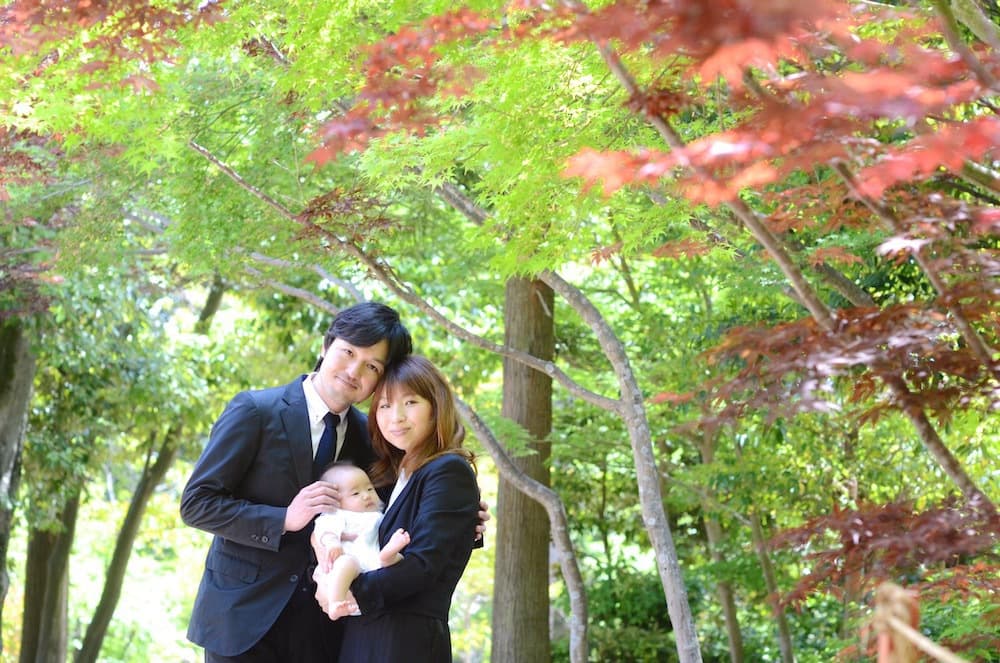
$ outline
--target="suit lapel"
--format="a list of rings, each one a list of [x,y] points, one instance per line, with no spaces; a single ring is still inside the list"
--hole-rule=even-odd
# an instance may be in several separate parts
[[[302,378],[286,386],[283,396],[283,408],[280,414],[297,477],[298,485],[305,486],[313,481],[312,472],[312,440],[309,424],[308,411],[302,386]]]
[[[396,499],[386,511],[379,529],[380,541],[385,540],[385,535],[399,527],[394,523],[400,515],[401,508],[408,498],[409,493],[415,489],[415,485],[419,479],[420,469],[415,474],[411,476]]]

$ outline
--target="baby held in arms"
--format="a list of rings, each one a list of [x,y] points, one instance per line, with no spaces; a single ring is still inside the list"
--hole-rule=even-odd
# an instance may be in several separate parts
[[[378,543],[378,530],[383,517],[382,504],[369,477],[362,469],[348,463],[335,463],[324,471],[321,480],[339,486],[340,508],[332,512],[322,514],[316,518],[312,540],[318,563],[313,578],[317,584],[316,599],[329,617],[334,620],[356,612],[356,605],[348,599],[350,584],[360,573],[395,564],[402,559],[401,551],[410,541],[409,535],[403,528],[394,532],[387,544],[380,551]],[[343,538],[344,533],[348,535],[349,541]]]

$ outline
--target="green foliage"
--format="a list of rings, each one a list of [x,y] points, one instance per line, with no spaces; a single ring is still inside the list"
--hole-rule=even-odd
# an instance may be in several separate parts
[[[624,566],[606,570],[588,582],[588,600],[591,661],[619,661],[656,662],[676,660],[676,654],[659,578],[655,572],[639,572]],[[556,641],[553,648],[553,661],[569,661],[566,641]]]
[[[186,640],[187,615],[194,598],[201,572],[206,541],[199,533],[183,526],[177,519],[178,481],[183,481],[190,468],[185,464],[167,480],[168,490],[154,494],[148,506],[123,586],[121,599],[102,646],[100,660],[133,663],[155,660],[188,660],[201,656],[200,650]],[[105,571],[112,554],[118,527],[125,515],[129,495],[120,495],[121,499],[101,495],[97,490],[82,508],[74,544],[70,572],[70,609],[71,649],[79,646],[102,590]]]
[[[312,367],[329,315],[274,287],[312,292],[336,307],[353,301],[353,291],[399,305],[422,353],[432,357],[517,454],[526,448],[524,431],[498,417],[500,358],[455,339],[416,308],[400,302],[337,243],[356,245],[445,317],[495,343],[503,342],[503,279],[553,269],[576,283],[610,323],[642,387],[668,513],[710,657],[723,659],[721,618],[712,596],[718,581],[735,585],[749,660],[777,660],[773,629],[745,518],[759,516],[769,534],[858,499],[936,501],[950,490],[907,424],[894,416],[860,427],[850,393],[854,376],[829,381],[831,412],[791,418],[746,410],[729,428],[696,428],[692,424],[714,413],[703,383],[742,368],[740,358],[712,365],[703,354],[738,327],[793,322],[805,315],[776,264],[722,213],[687,201],[679,187],[622,189],[607,197],[564,175],[568,159],[583,149],[637,151],[663,144],[644,116],[627,108],[627,96],[592,45],[539,40],[497,41],[497,33],[435,46],[443,68],[476,68],[463,98],[440,94],[422,103],[443,120],[422,134],[394,133],[318,169],[306,162],[322,123],[351,104],[364,79],[369,44],[453,6],[443,1],[325,4],[256,0],[226,7],[225,21],[171,30],[170,60],[114,62],[85,74],[78,67],[108,54],[83,42],[110,27],[68,33],[39,72],[39,54],[3,58],[0,96],[8,124],[54,139],[16,148],[45,163],[51,183],[11,186],[10,219],[39,222],[4,224],[2,245],[16,250],[42,248],[35,263],[58,253],[64,284],[38,334],[40,365],[25,470],[31,526],[49,522],[70,489],[83,484],[87,502],[124,500],[154,437],[175,420],[186,423],[184,460],[197,454],[203,433],[226,399],[242,387],[275,384]],[[552,480],[565,502],[592,593],[592,649],[597,660],[670,660],[673,647],[663,625],[662,591],[653,574],[625,568],[650,557],[636,489],[636,462],[621,418],[579,402],[556,387]],[[779,229],[827,304],[844,308],[846,299],[809,267],[822,250],[838,248],[862,260],[833,266],[882,305],[934,298],[927,279],[911,260],[897,262],[875,253],[890,232],[869,222],[860,206],[845,200],[832,170],[810,161],[810,169],[740,198]],[[686,58],[658,62],[649,50],[623,56],[639,85],[690,95],[669,121],[684,141],[694,141],[760,116],[760,109],[732,100],[730,85],[683,76]],[[563,301],[556,302],[557,363],[582,386],[609,397],[619,396],[620,381],[594,334]],[[997,426],[982,408],[938,422],[952,448],[990,495],[999,491]],[[138,544],[147,576],[162,575],[193,592],[180,569],[201,555],[179,540],[169,506],[185,476],[176,474],[151,519],[159,536]],[[832,660],[847,607],[826,597],[812,597],[792,619],[798,660]],[[464,592],[459,651],[488,649],[488,582]],[[205,285],[218,275],[229,289],[211,339],[192,337],[188,305],[203,301]],[[975,633],[977,606],[950,615],[944,605],[928,608],[927,621],[940,637],[960,639]],[[857,140],[899,146],[915,135],[913,122],[879,117]],[[131,643],[159,641],[124,619],[113,626],[105,653],[110,660],[129,660]],[[860,26],[857,35],[899,45],[917,23],[898,18]],[[435,193],[444,184],[454,185],[490,216],[481,226],[448,207]],[[864,69],[831,46],[811,65],[832,76]],[[705,547],[703,516],[721,521],[723,562],[712,562]],[[779,587],[786,591],[808,568],[792,555],[778,555]],[[929,127],[974,119],[987,111],[969,104],[927,122]],[[521,20],[500,3],[481,1],[499,25]],[[192,596],[183,596],[170,608],[169,623],[180,630]],[[190,145],[193,140],[243,179],[241,185]],[[180,660],[179,650],[149,651],[145,660]],[[799,75],[799,63],[780,61],[774,75]],[[828,225],[854,210],[865,225]],[[156,88],[127,85],[134,74],[156,82]],[[4,308],[25,298],[2,291]],[[893,211],[906,212],[906,200],[891,200]]]
[[[1000,622],[996,598],[987,594],[962,601],[966,606],[964,610],[956,611],[952,602],[925,602],[921,608],[921,631],[930,637],[955,651],[960,651],[966,659],[983,663],[995,663],[1000,660]]]

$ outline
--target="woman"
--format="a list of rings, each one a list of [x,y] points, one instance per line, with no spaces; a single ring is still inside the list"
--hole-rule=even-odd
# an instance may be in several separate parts
[[[452,595],[470,557],[478,518],[479,498],[472,453],[461,446],[464,434],[452,393],[443,375],[425,357],[411,356],[392,364],[375,390],[368,422],[373,448],[379,459],[370,471],[375,485],[387,485],[396,480],[379,532],[380,545],[387,543],[393,532],[402,529],[410,534],[410,542],[402,551],[403,559],[395,565],[361,574],[350,587],[362,616],[347,619],[339,663],[448,662],[452,661],[448,616]]]

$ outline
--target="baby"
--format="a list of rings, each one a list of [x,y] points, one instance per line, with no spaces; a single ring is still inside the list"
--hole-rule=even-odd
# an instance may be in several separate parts
[[[335,463],[324,471],[321,480],[337,485],[340,493],[340,508],[333,512],[322,514],[315,521],[313,540],[314,549],[319,563],[313,575],[317,584],[316,599],[326,613],[334,620],[349,613],[355,605],[347,597],[351,583],[360,573],[394,564],[403,558],[400,552],[410,541],[409,533],[402,529],[395,531],[385,547],[380,550],[378,544],[379,528],[382,518],[382,504],[367,474],[358,467],[345,463]],[[342,539],[343,534],[354,535],[350,540]]]

